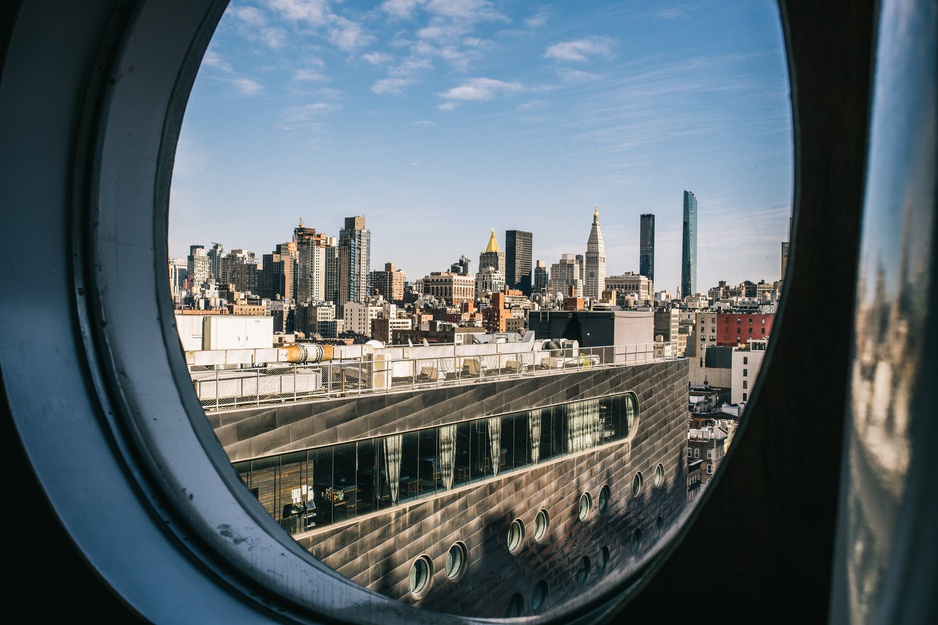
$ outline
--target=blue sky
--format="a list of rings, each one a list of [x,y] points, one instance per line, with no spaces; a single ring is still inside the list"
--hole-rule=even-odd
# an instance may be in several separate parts
[[[412,280],[445,269],[464,253],[475,267],[493,228],[503,248],[505,229],[533,231],[534,257],[550,265],[566,253],[585,253],[594,207],[599,209],[609,275],[638,270],[639,215],[656,214],[656,290],[675,292],[680,281],[682,198],[685,189],[695,192],[699,201],[698,288],[704,290],[723,278],[731,283],[778,279],[780,242],[787,239],[792,193],[792,144],[790,94],[777,4],[771,0],[736,2],[530,2],[489,0],[391,0],[381,3],[323,0],[234,0],[222,18],[198,74],[187,109],[178,146],[170,201],[170,255],[184,258],[190,244],[222,243],[226,249],[247,248],[260,256],[289,238],[299,221],[336,237],[345,217],[363,214],[372,233],[372,267],[393,261]]]

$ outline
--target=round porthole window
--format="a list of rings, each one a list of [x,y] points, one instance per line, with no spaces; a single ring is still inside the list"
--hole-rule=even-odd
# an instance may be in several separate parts
[[[611,553],[608,547],[603,546],[600,553],[599,560],[597,564],[597,575],[603,575],[606,571],[611,557]]]
[[[584,493],[581,497],[579,501],[578,508],[578,516],[581,521],[585,521],[588,517],[591,509],[592,503],[591,497],[589,493]]]
[[[541,543],[546,537],[548,533],[550,522],[549,515],[546,510],[542,509],[536,515],[535,519],[534,540]]]
[[[660,516],[655,519],[655,540],[659,540],[664,530],[664,520]]]
[[[604,485],[601,489],[599,494],[598,507],[600,514],[606,511],[608,507],[610,496],[610,490],[608,485]]]
[[[465,544],[461,542],[456,542],[450,549],[447,554],[445,562],[445,573],[447,578],[451,581],[458,581],[462,576],[467,568],[468,560],[468,550]]]
[[[524,601],[522,596],[516,593],[510,598],[507,610],[506,611],[506,618],[512,618],[521,616],[524,608]]]
[[[410,592],[415,598],[419,599],[423,597],[430,588],[432,577],[432,562],[428,556],[421,556],[414,561],[411,568],[409,578],[409,588]]]
[[[634,554],[638,555],[642,548],[642,543],[643,537],[641,529],[638,528],[633,531],[631,545],[633,553]]]
[[[632,486],[633,496],[637,496],[641,493],[643,486],[643,476],[641,472],[637,472],[633,480]]]
[[[664,480],[664,470],[663,465],[659,463],[656,467],[655,471],[654,480],[654,486],[659,487],[663,484]]]
[[[509,527],[508,533],[507,546],[510,553],[514,554],[518,552],[522,546],[524,535],[524,523],[519,519],[515,519]]]
[[[591,564],[589,558],[584,556],[579,563],[577,573],[577,582],[578,586],[582,587],[586,585],[589,579]]]
[[[540,580],[536,585],[533,592],[531,602],[531,607],[533,612],[537,613],[546,605],[549,591],[547,583],[545,580]]]

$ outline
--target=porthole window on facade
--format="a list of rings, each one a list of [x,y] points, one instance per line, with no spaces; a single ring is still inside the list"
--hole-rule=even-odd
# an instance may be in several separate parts
[[[416,559],[411,566],[409,577],[409,588],[411,595],[415,598],[419,599],[425,596],[429,589],[431,584],[433,571],[432,561],[429,557],[424,555]]]
[[[507,545],[509,552],[513,554],[518,553],[522,545],[525,531],[523,522],[519,519],[516,519],[510,524],[508,532]]]
[[[601,514],[606,511],[608,507],[610,496],[610,490],[608,485],[604,485],[601,489],[599,494],[598,509]]]
[[[524,599],[520,594],[516,593],[510,598],[506,613],[506,618],[514,618],[522,615],[524,608]]]
[[[549,530],[550,520],[547,510],[541,509],[536,515],[535,520],[534,539],[538,542],[542,542],[546,539]]]
[[[531,608],[534,613],[538,613],[545,607],[546,607],[549,595],[549,588],[547,582],[542,579],[536,584],[532,594],[531,604]]]
[[[637,472],[633,479],[632,488],[633,496],[637,496],[641,493],[643,486],[643,476],[641,472]]]
[[[578,505],[578,517],[580,521],[586,521],[590,515],[592,504],[592,499],[589,493],[587,492],[580,497]]]
[[[663,464],[659,463],[656,467],[655,471],[654,480],[654,486],[659,487],[663,484],[664,480],[664,469]]]
[[[579,561],[576,576],[578,586],[583,587],[588,583],[590,575],[591,565],[591,560],[585,556]]]
[[[633,553],[637,555],[640,553],[642,546],[642,542],[643,536],[641,528],[636,528],[633,533],[632,538],[631,545]]]
[[[597,575],[601,576],[606,572],[611,556],[610,550],[607,546],[603,546],[600,551],[599,558],[597,564]]]
[[[446,557],[444,570],[447,578],[451,581],[457,581],[462,577],[466,570],[468,565],[468,550],[465,544],[461,542],[456,542],[449,550]]]
[[[656,518],[654,526],[655,530],[655,540],[660,539],[663,533],[664,529],[664,520],[660,516]]]

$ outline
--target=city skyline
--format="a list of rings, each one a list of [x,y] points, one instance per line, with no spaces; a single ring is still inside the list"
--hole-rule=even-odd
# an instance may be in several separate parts
[[[276,1],[231,3],[222,20],[196,79],[180,137],[170,202],[170,256],[181,259],[191,245],[220,241],[227,249],[246,248],[261,257],[289,235],[301,220],[319,232],[336,237],[346,216],[366,215],[372,233],[372,271],[391,261],[411,280],[446,269],[462,255],[475,259],[494,228],[504,249],[509,229],[534,233],[533,259],[552,265],[565,253],[584,254],[592,209],[602,210],[608,276],[639,271],[639,214],[656,213],[655,289],[675,292],[681,277],[681,189],[693,188],[699,197],[698,282],[702,288],[720,281],[771,280],[779,274],[778,242],[786,240],[791,198],[791,120],[788,84],[776,6],[772,3],[695,8],[678,5],[599,3],[584,7],[488,2],[461,2],[459,11],[435,2],[387,2],[363,11],[343,4]]]

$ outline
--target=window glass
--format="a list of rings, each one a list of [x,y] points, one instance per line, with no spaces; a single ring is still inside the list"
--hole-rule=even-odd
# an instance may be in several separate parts
[[[596,543],[635,545],[660,509],[664,527],[677,523],[694,497],[678,476],[666,485],[662,462],[674,476],[686,475],[701,450],[687,445],[709,427],[730,444],[771,331],[790,230],[791,166],[790,101],[777,5],[770,1],[699,6],[658,1],[536,4],[504,1],[354,3],[324,0],[312,11],[290,1],[232,0],[202,61],[180,132],[172,183],[169,230],[171,291],[193,388],[246,486],[288,533],[314,532],[308,551],[354,579],[384,543],[376,539],[402,512],[428,536],[440,521],[450,542],[463,534],[455,519],[486,518],[481,533],[502,549],[531,521],[537,543],[515,555],[531,572],[486,605],[460,605],[484,617],[538,610],[548,592],[530,585],[557,573],[528,558],[551,541],[571,538],[565,521],[548,530],[550,518],[590,520],[594,494],[599,513],[608,510],[610,476],[624,476],[629,509],[614,527],[599,516],[566,564],[585,561],[584,585],[592,557],[600,574],[612,563]],[[374,580],[370,589],[413,595],[428,609],[451,609],[427,591],[434,560],[450,572],[462,552],[423,555],[408,544],[393,556],[413,565]],[[692,426],[663,424],[662,411],[691,399]],[[687,361],[687,377],[663,391],[669,368],[678,357]],[[478,501],[516,501],[505,519]],[[572,598],[565,584],[551,584],[553,605]],[[643,493],[643,471],[655,467],[652,493]],[[471,544],[479,567],[491,544]],[[640,333],[622,330],[636,318]]]

